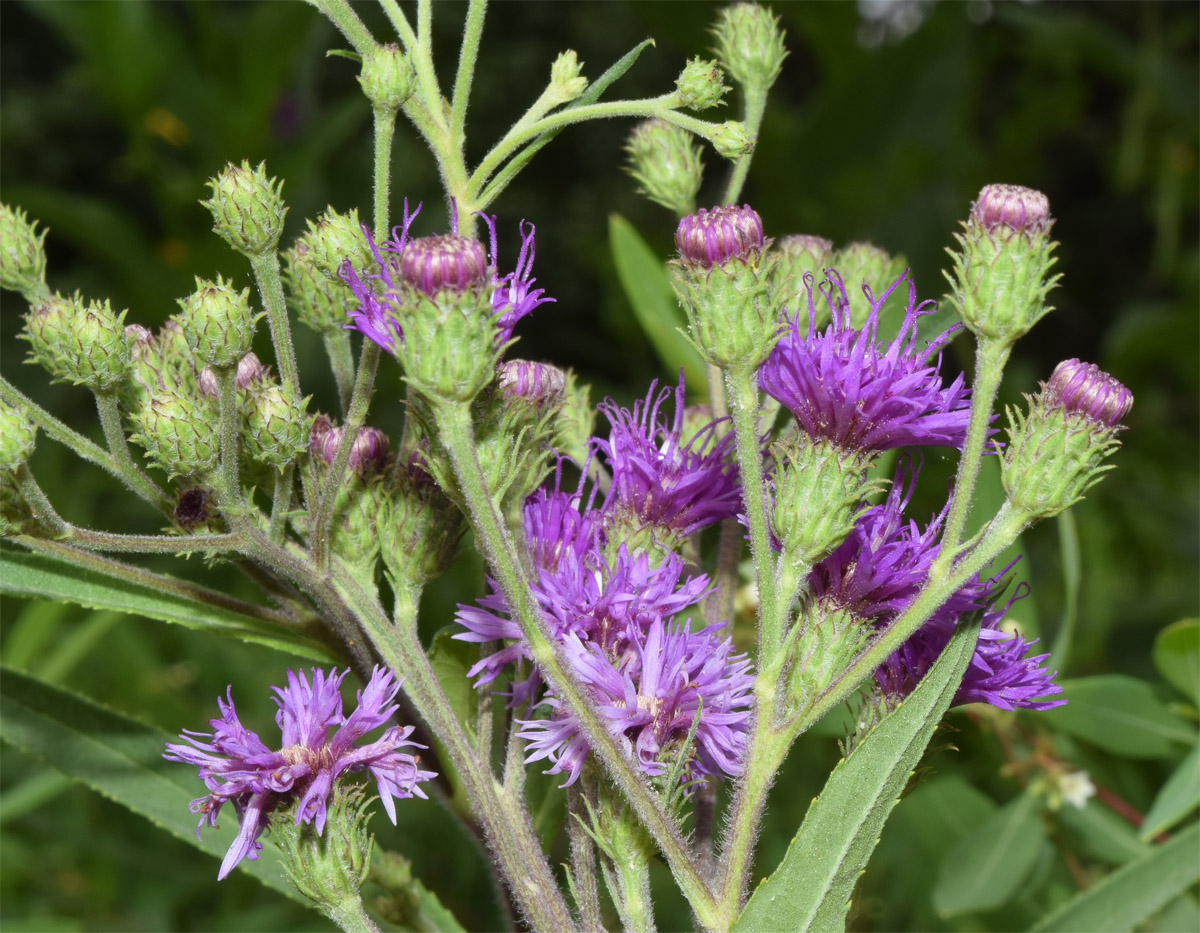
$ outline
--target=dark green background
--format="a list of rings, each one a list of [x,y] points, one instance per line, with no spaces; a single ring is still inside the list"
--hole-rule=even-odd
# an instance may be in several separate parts
[[[761,212],[768,234],[817,233],[841,243],[864,238],[910,258],[922,296],[939,297],[950,237],[981,184],[1006,181],[1043,189],[1052,200],[1063,282],[1051,297],[1057,309],[1019,346],[1002,393],[1013,402],[1067,356],[1096,361],[1131,388],[1136,399],[1116,471],[1077,508],[1084,572],[1078,637],[1066,671],[1070,676],[1117,670],[1153,678],[1149,643],[1162,626],[1197,611],[1197,395],[1200,310],[1197,301],[1197,6],[1185,3],[942,3],[912,7],[921,21],[909,35],[868,22],[848,3],[777,3],[791,52],[771,100],[744,198]],[[8,3],[0,4],[0,196],[48,224],[49,283],[130,308],[129,320],[156,326],[192,288],[192,276],[223,273],[249,285],[248,269],[211,231],[204,182],[228,160],[266,160],[290,204],[285,243],[326,204],[370,214],[370,119],[350,62],[323,54],[345,44],[311,7],[282,3]],[[70,789],[4,823],[0,915],[6,930],[324,929],[322,922],[240,877],[215,885],[216,864],[83,789]],[[518,219],[538,224],[538,283],[559,300],[520,325],[518,354],[575,366],[596,391],[628,402],[665,372],[642,338],[613,271],[606,226],[611,211],[630,218],[665,259],[669,255],[673,218],[637,196],[619,167],[627,122],[572,127],[557,138],[495,204],[504,266],[516,259]],[[266,684],[280,681],[287,659],[130,618],[96,622],[89,613],[4,601],[2,656],[170,730],[201,725],[230,681],[248,724],[269,724]],[[658,41],[613,91],[636,98],[666,91],[686,58],[708,49],[712,3],[496,3],[487,26],[468,126],[471,158],[478,158],[539,93],[555,53],[574,47],[592,77],[647,35]],[[434,804],[404,806],[402,832],[382,831],[467,925],[483,929],[498,922],[482,881],[482,862]],[[39,479],[66,518],[106,529],[153,531],[154,516],[129,511],[111,483],[43,440],[32,462]],[[1038,905],[1016,905],[1003,916],[937,921],[921,888],[888,890],[886,866],[905,846],[885,835],[878,867],[865,878],[858,928],[887,930],[942,923],[953,929],[1008,929],[1026,924]],[[0,358],[6,376],[70,423],[98,437],[89,396],[22,365],[20,297],[2,294]],[[799,745],[778,785],[762,861],[775,860],[837,754],[829,739]],[[395,146],[393,194],[427,204],[420,232],[444,228],[445,218],[430,157],[403,125]],[[1057,535],[1052,522],[1027,536],[1038,619],[1053,637],[1063,602]],[[1001,802],[1015,793],[987,734],[978,739],[962,719],[961,755],[939,754],[935,768],[963,772]],[[452,75],[463,4],[436,5],[436,61],[445,87]],[[318,340],[297,328],[302,377],[318,408],[333,406]],[[1166,771],[1158,762],[1121,770],[1128,795],[1143,809]],[[384,363],[373,421],[394,428],[400,388],[394,365]],[[0,770],[5,794],[40,772],[39,764],[7,748]],[[709,149],[702,203],[719,198],[725,165]],[[86,623],[100,634],[65,661],[55,651]],[[438,604],[471,597],[476,580],[464,570]],[[676,895],[664,897],[663,926],[688,923]],[[377,38],[389,36],[382,15],[362,9]],[[948,353],[948,367],[970,359],[967,339]],[[939,491],[926,482],[920,508],[933,512]]]

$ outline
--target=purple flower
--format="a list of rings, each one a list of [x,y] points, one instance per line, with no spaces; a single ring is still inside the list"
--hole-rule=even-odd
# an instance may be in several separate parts
[[[358,692],[358,708],[344,717],[339,689],[345,674],[313,668],[311,686],[305,676],[289,670],[287,688],[273,688],[279,709],[275,719],[282,732],[281,750],[273,751],[239,722],[229,689],[225,700],[217,698],[221,717],[211,720],[212,734],[185,730],[179,737],[189,744],[168,744],[164,759],[197,766],[209,793],[191,802],[191,812],[200,814],[197,836],[205,823],[215,827],[220,808],[232,802],[240,820],[240,829],[221,866],[218,878],[223,879],[243,858],[256,859],[263,846],[257,840],[265,828],[267,814],[286,799],[300,797],[296,821],[315,825],[319,835],[324,829],[327,803],[335,781],[345,774],[365,770],[372,777],[389,818],[395,824],[394,798],[426,797],[418,785],[436,774],[418,769],[419,757],[399,751],[405,746],[424,747],[407,739],[414,727],[390,727],[373,743],[356,747],[356,741],[388,721],[399,706],[393,703],[400,686],[389,671],[377,667],[365,689]]]
[[[603,454],[612,473],[612,485],[603,508],[607,514],[633,518],[637,526],[662,528],[682,537],[739,512],[742,500],[737,468],[730,456],[733,440],[732,432],[716,439],[719,422],[712,421],[684,441],[684,384],[682,374],[677,388],[664,387],[656,392],[657,382],[652,384],[645,400],[634,405],[632,412],[619,407],[610,398],[598,406],[611,423],[609,440],[593,439],[596,450]],[[669,423],[659,415],[665,402],[674,395],[674,418]]]
[[[939,374],[940,358],[932,359],[953,337],[954,328],[943,333],[922,351],[917,348],[917,318],[933,312],[934,301],[917,304],[915,286],[907,272],[877,300],[867,286],[863,287],[872,309],[862,330],[851,326],[849,306],[840,278],[832,270],[818,291],[830,308],[833,322],[822,334],[815,331],[817,315],[813,281],[806,276],[809,297],[808,332],[801,335],[799,320],[804,316],[798,313],[759,371],[760,387],[790,410],[802,431],[848,450],[880,451],[911,445],[946,445],[962,448],[969,417],[969,393],[961,374],[946,388]],[[877,342],[879,312],[896,288],[906,283],[909,292],[904,321],[895,339],[885,347]]]
[[[509,342],[515,323],[539,305],[555,299],[545,298],[541,289],[533,289],[534,225],[521,221],[522,246],[515,271],[503,276],[497,272],[497,243],[494,218],[484,217],[491,233],[491,254],[485,258],[483,246],[477,241],[459,235],[456,210],[452,220],[452,233],[410,240],[409,231],[422,205],[411,212],[405,199],[403,223],[392,230],[392,239],[378,247],[365,225],[362,230],[376,262],[377,272],[359,274],[348,260],[342,264],[338,274],[352,290],[359,305],[348,312],[353,322],[346,327],[357,330],[394,356],[403,340],[403,321],[414,300],[410,289],[431,296],[445,290],[460,291],[478,287],[492,288],[490,301],[498,318],[497,347]]]
[[[1080,415],[1097,424],[1107,428],[1118,428],[1133,406],[1133,394],[1113,377],[1094,364],[1081,362],[1078,358],[1059,362],[1044,388],[1044,398],[1048,405],[1061,407],[1070,414]]]
[[[717,774],[740,775],[752,702],[753,677],[747,656],[732,653],[732,641],[714,636],[715,625],[694,634],[681,626],[673,627],[655,619],[634,652],[615,662],[599,644],[584,641],[572,632],[565,637],[563,647],[568,664],[609,733],[636,760],[642,771],[653,778],[666,775],[679,754],[693,755],[684,772],[691,779]],[[520,721],[520,736],[528,741],[528,762],[547,759],[552,763],[546,774],[568,773],[564,787],[577,781],[590,747],[573,717],[557,697],[550,695],[542,701],[550,711],[550,718]],[[680,748],[699,712],[694,750]]]
[[[687,264],[703,268],[723,265],[733,258],[744,262],[749,258],[758,254],[766,247],[761,218],[749,205],[740,206],[730,205],[716,207],[710,210],[702,209],[681,219],[675,235],[675,242],[681,258]]]

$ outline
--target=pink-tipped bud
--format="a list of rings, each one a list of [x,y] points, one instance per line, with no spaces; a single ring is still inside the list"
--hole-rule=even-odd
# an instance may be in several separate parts
[[[1047,404],[1059,406],[1071,413],[1080,414],[1095,422],[1110,428],[1117,428],[1130,411],[1133,403],[1133,395],[1126,387],[1094,364],[1084,363],[1077,359],[1069,359],[1058,364],[1044,390],[1044,397]]]
[[[245,390],[261,385],[266,379],[268,372],[254,352],[247,352],[237,364],[236,383],[238,389]],[[199,388],[202,394],[211,398],[217,398],[219,394],[216,372],[210,367],[206,367],[199,373],[198,381]]]
[[[400,273],[404,282],[431,297],[442,291],[460,292],[486,284],[488,280],[488,260],[483,245],[477,240],[456,235],[437,235],[410,240],[404,247],[399,256]]]
[[[723,206],[710,210],[700,209],[697,213],[684,217],[679,223],[675,236],[675,243],[681,257],[687,264],[707,268],[724,264],[731,259],[746,260],[750,255],[763,251],[765,243],[761,219],[751,207]]]
[[[330,466],[335,458],[341,435],[341,429],[334,426],[331,420],[325,414],[318,414],[314,419],[311,430],[309,446],[310,454],[316,460]]]
[[[534,405],[548,408],[561,404],[565,397],[566,380],[563,371],[551,365],[524,360],[511,360],[502,364],[498,377],[498,384],[505,398],[511,400],[520,398]]]
[[[350,452],[349,461],[350,468],[359,474],[365,476],[380,472],[386,465],[390,447],[389,439],[380,429],[365,425],[358,433]],[[310,436],[309,449],[313,458],[327,465],[332,465],[337,457],[343,439],[344,429],[334,424],[327,416],[320,414],[314,419]]]
[[[1034,189],[1009,184],[992,184],[983,187],[971,209],[971,218],[990,233],[1020,232],[1032,236],[1046,233],[1052,222],[1049,201],[1046,195]]]
[[[125,333],[132,349],[135,345],[144,347],[150,344],[153,339],[153,335],[151,331],[142,325],[134,324],[130,324],[125,327]]]

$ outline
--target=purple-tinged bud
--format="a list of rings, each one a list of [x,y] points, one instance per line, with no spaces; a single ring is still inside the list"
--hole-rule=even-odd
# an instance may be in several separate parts
[[[498,385],[503,396],[509,400],[521,399],[537,407],[552,408],[562,404],[565,397],[566,378],[563,371],[551,365],[524,360],[509,360],[501,366],[498,376]]]
[[[1123,419],[1132,408],[1133,398],[1128,389],[1096,366],[1073,359],[1060,363],[1037,395],[1027,398],[1030,407],[1025,414],[1009,408],[1009,442],[1002,459],[1002,479],[1010,505],[1034,518],[1044,518],[1059,513],[1079,500],[1112,466],[1102,463],[1119,445],[1117,438]]]
[[[240,166],[229,163],[217,177],[208,182],[213,192],[211,199],[200,202],[209,209],[215,219],[214,229],[232,248],[249,256],[257,256],[274,249],[278,243],[287,209],[281,195],[282,182],[267,177],[265,162],[253,170],[246,160]]]
[[[1045,387],[1044,394],[1047,404],[1057,404],[1070,413],[1080,414],[1109,428],[1118,428],[1131,409],[1133,402],[1132,393],[1118,381],[1094,364],[1084,363],[1077,359],[1071,359],[1059,363]]]
[[[482,244],[475,239],[451,234],[445,234],[413,239],[406,244],[400,254],[399,264],[402,281],[431,298],[444,291],[461,292],[485,286],[489,283],[487,254]]]
[[[332,465],[338,448],[340,444],[341,428],[334,425],[330,418],[322,413],[314,418],[310,433],[309,450],[313,460],[326,465]]]
[[[699,211],[680,220],[675,237],[680,259],[668,263],[674,288],[690,323],[690,340],[708,363],[722,367],[739,366],[756,367],[766,358],[778,335],[781,319],[769,293],[775,255],[766,253],[771,241],[764,238],[760,216],[747,205],[742,207],[728,206]]]
[[[269,371],[253,352],[249,352],[238,362],[236,374],[236,384],[238,389],[245,390],[259,387],[265,383],[269,376]],[[212,368],[206,367],[199,373],[198,382],[200,391],[203,395],[216,399],[220,393],[216,374]]]
[[[971,220],[980,225],[992,234],[1003,234],[1009,231],[1023,233],[1031,237],[1047,232],[1052,222],[1048,197],[1043,192],[1021,186],[1005,184],[992,184],[984,187],[971,208]]]
[[[745,263],[757,257],[766,248],[761,218],[749,205],[716,207],[711,210],[702,209],[685,217],[679,222],[675,236],[675,243],[681,258],[686,264],[706,268],[725,264],[733,258]]]
[[[363,426],[357,434],[349,456],[349,467],[360,475],[366,476],[381,472],[386,467],[389,457],[390,443],[385,433],[379,429],[371,426]],[[309,450],[312,457],[320,464],[331,466],[337,458],[344,435],[344,428],[335,424],[323,413],[314,418],[309,441]]]
[[[125,332],[129,340],[132,354],[135,347],[145,348],[151,344],[153,340],[153,335],[152,331],[142,325],[134,324],[130,324],[125,327]]]
[[[950,251],[954,261],[954,271],[945,274],[952,287],[950,297],[966,325],[977,335],[1010,347],[1042,317],[1052,309],[1044,300],[1060,276],[1048,274],[1056,259],[1051,255],[1057,244],[1049,236],[1054,221],[1050,214],[1048,197],[1040,192],[1016,185],[985,185],[972,207],[961,233],[955,235],[961,251]]]

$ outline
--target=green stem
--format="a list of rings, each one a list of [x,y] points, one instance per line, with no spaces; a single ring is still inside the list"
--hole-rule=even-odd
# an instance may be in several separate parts
[[[221,458],[221,470],[223,482],[233,494],[236,500],[241,500],[238,467],[238,440],[239,416],[237,405],[236,367],[223,367],[215,370],[218,386]]]
[[[248,256],[254,272],[263,304],[266,311],[280,377],[285,388],[295,400],[301,398],[299,378],[290,329],[290,325],[281,282],[278,254],[274,249],[261,254]]]
[[[381,0],[381,6],[407,51],[417,47],[417,37],[401,8],[396,0]]]
[[[336,383],[342,415],[345,415],[348,407],[354,380],[354,366],[349,332],[343,329],[323,334],[323,342]]]
[[[373,394],[375,377],[381,352],[380,347],[370,340],[364,340],[358,371],[343,432],[337,454],[328,472],[315,508],[311,545],[316,563],[323,568],[327,567],[331,541],[330,530],[334,515],[336,500],[349,468],[350,456],[354,442],[365,421]]]
[[[164,553],[177,554],[190,552],[221,553],[237,551],[241,543],[241,536],[230,533],[187,536],[139,535],[109,533],[81,528],[71,524],[63,540],[89,550],[132,553]]]
[[[27,465],[22,463],[16,469],[13,475],[23,500],[30,510],[38,525],[50,532],[56,538],[61,539],[69,536],[71,532],[71,525],[61,518],[37,483]]]
[[[418,92],[423,99],[426,111],[434,127],[445,135],[448,129],[443,100],[433,63],[432,46],[432,0],[418,0],[417,25],[417,44],[410,54],[410,60],[414,67],[418,81]]]
[[[476,540],[512,610],[534,658],[547,680],[579,723],[581,731],[625,795],[660,848],[685,896],[702,922],[708,927],[715,903],[693,864],[689,847],[678,827],[663,811],[638,771],[619,749],[579,687],[563,666],[534,601],[514,546],[487,488],[475,451],[468,404],[436,400],[433,405],[439,435],[450,456],[456,479],[468,506],[468,514]]]
[[[272,543],[277,544],[282,541],[286,528],[286,517],[291,505],[291,501],[294,479],[295,464],[291,463],[275,473],[271,513],[268,537]]]
[[[457,150],[462,151],[465,135],[465,120],[486,12],[487,0],[471,0],[468,7],[452,99],[450,121],[450,137]]]
[[[1068,509],[1057,516],[1064,591],[1064,605],[1061,623],[1053,644],[1051,655],[1045,666],[1053,670],[1064,671],[1069,661],[1078,611],[1078,601],[1081,572],[1080,550],[1077,527],[1072,510]]]
[[[161,511],[168,512],[173,508],[169,497],[138,468],[132,457],[125,434],[116,392],[94,392],[102,428],[115,470],[115,475],[132,490],[157,506]]]
[[[583,928],[588,931],[603,931],[603,927],[598,889],[596,856],[594,844],[583,823],[589,817],[583,802],[583,789],[577,783],[567,788],[567,825],[571,858],[571,886]]]
[[[747,132],[752,139],[756,139],[760,131],[766,104],[769,86],[745,85],[743,91],[745,100],[743,121]],[[727,206],[736,203],[740,197],[751,164],[753,150],[736,161],[731,171],[722,203]]]
[[[376,43],[366,26],[362,22],[347,0],[310,0],[336,27],[359,54],[365,56],[376,47]]]
[[[1010,351],[1011,346],[979,336],[977,343],[975,377],[972,392],[972,404],[967,434],[960,459],[938,560],[938,565],[947,565],[957,557],[958,546],[962,538],[981,464],[992,409]]]
[[[319,906],[321,911],[341,929],[347,933],[379,933],[379,928],[366,913],[360,897],[356,896],[344,900],[337,904],[326,903]]]
[[[758,425],[758,394],[756,370],[746,365],[726,371],[727,386],[731,407],[743,493],[750,532],[750,543],[755,566],[759,601],[759,670],[778,651],[783,635],[783,621],[775,588],[775,559],[770,546],[767,503],[764,489],[761,446]]]
[[[392,144],[394,133],[396,115],[394,111],[374,107],[374,196],[373,231],[376,242],[381,243],[386,240],[390,231],[389,223],[390,209],[390,173]]]
[[[655,925],[650,887],[648,853],[638,847],[636,840],[627,845],[614,838],[613,847],[616,858],[613,863],[616,876],[617,889],[613,893],[621,918],[623,930],[633,933],[654,933]],[[640,831],[640,826],[626,830],[626,833]]]
[[[442,688],[417,637],[415,600],[400,585],[397,592],[397,622],[393,626],[374,597],[368,595],[352,580],[338,578],[339,588],[383,659],[397,674],[405,677],[403,689],[440,743],[463,781],[473,809],[512,892],[535,930],[571,930],[575,924],[547,863],[526,811],[500,791],[489,767],[477,757]]]

